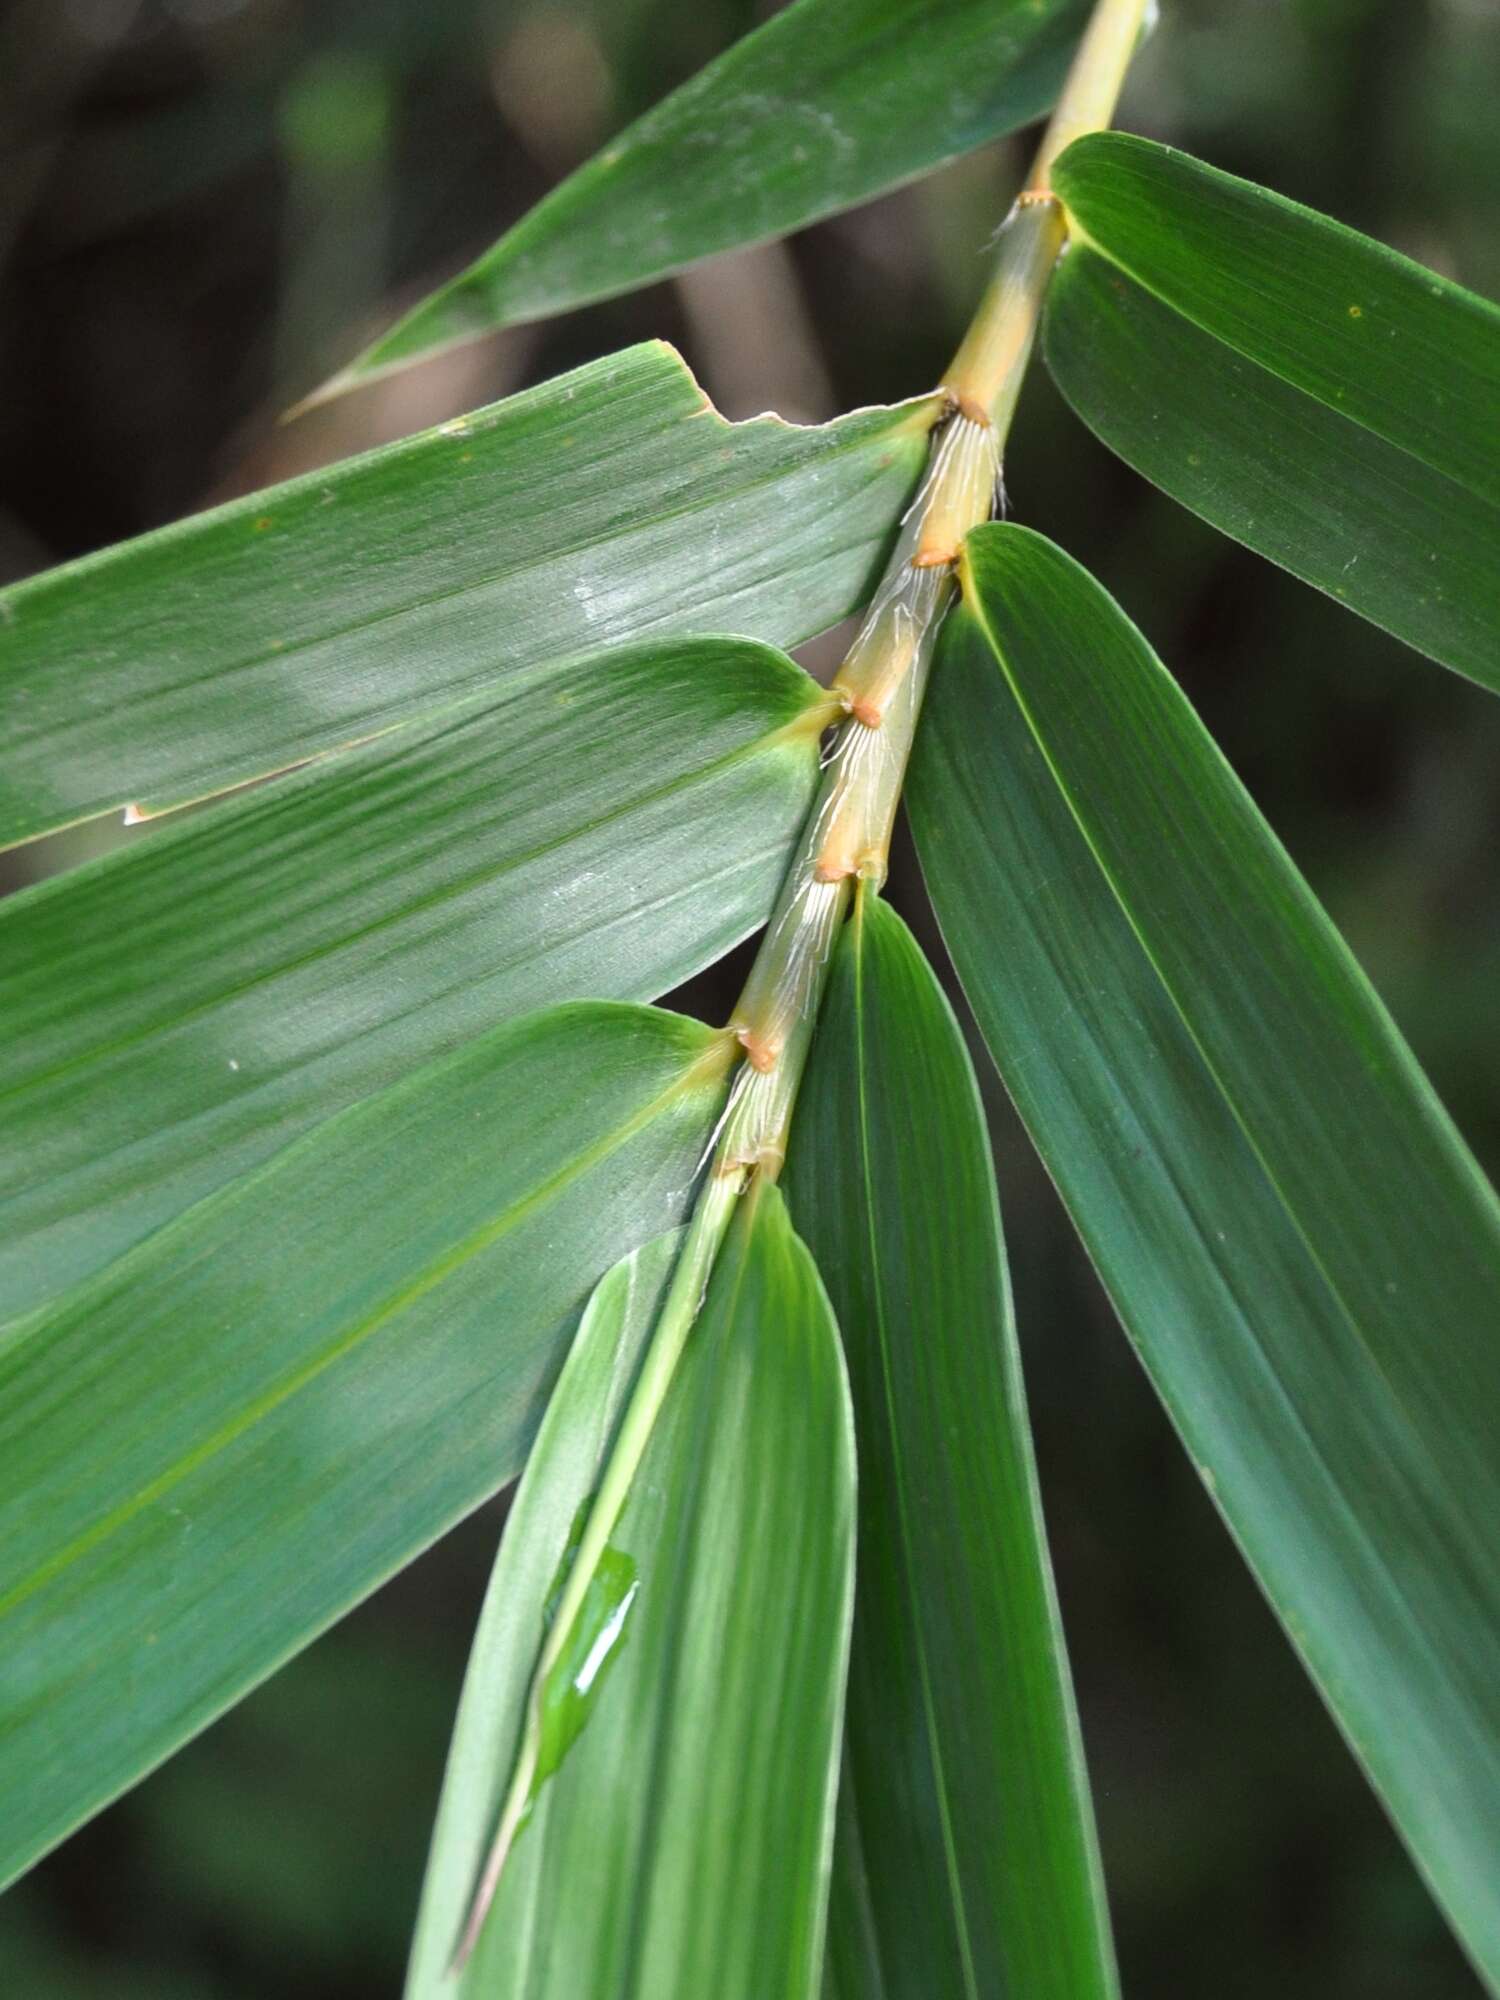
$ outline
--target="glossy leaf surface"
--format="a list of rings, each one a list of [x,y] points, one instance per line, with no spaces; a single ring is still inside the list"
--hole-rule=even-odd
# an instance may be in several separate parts
[[[933,402],[858,413],[821,428],[795,428],[770,417],[731,426],[716,415],[672,349],[656,343],[625,351],[448,425],[61,567],[0,593],[0,845],[133,801],[157,808],[183,803],[494,691],[504,675],[622,641],[718,630],[789,645],[833,622],[862,600],[923,457]]]
[[[581,1306],[604,1267],[679,1215],[723,1095],[724,1039],[680,1017],[634,1007],[579,1003],[507,1025],[342,1114],[0,1338],[0,1731],[8,1774],[0,1809],[0,1879],[8,1878],[179,1744],[518,1470]]]
[[[562,184],[466,271],[417,307],[351,365],[340,385],[493,329],[627,291],[718,252],[778,236],[893,187],[1045,112],[1054,97],[1087,8],[1076,0],[949,0],[939,9],[922,0],[795,0],[625,131]]]
[[[839,948],[797,1117],[790,1167],[791,1211],[825,1278],[844,1341],[855,1411],[859,1469],[858,1578],[829,1959],[834,1994],[924,2000],[933,1994],[1079,2000],[1117,1992],[1083,1759],[1045,1542],[984,1117],[971,1065],[950,1007],[904,923],[882,903],[863,895]]]
[[[446,1972],[506,1783],[547,1592],[603,1456],[604,1428],[644,1340],[670,1246],[653,1245],[605,1279],[586,1319],[503,1542],[466,1681],[407,1987],[408,2000],[503,1993],[533,2000],[711,1994],[718,2000],[812,1999],[818,1988],[853,1570],[853,1442],[838,1336],[818,1277],[772,1187],[742,1203],[611,1545],[639,1580],[588,1714],[513,1847],[473,1957],[456,1980]]]
[[[705,639],[618,650],[504,682],[499,694],[252,793],[0,905],[0,951],[7,968],[0,1078],[0,1319],[41,1302],[336,1110],[504,1019],[565,998],[652,999],[718,956],[766,916],[816,775],[819,690],[787,659],[751,642]]]
[[[1060,268],[1048,314],[1046,353],[1062,389],[1084,420],[1131,465],[1209,521],[1429,654],[1492,687],[1500,687],[1500,397],[1500,308],[1330,219],[1169,149],[1124,134],[1079,140],[1059,161],[1053,180],[1085,238]]]
[[[1489,1192],[1362,975],[1159,662],[1100,587],[1040,536],[1001,526],[969,538],[967,608],[948,629],[913,781],[913,822],[939,917],[986,1038],[1124,1321],[1240,1545],[1477,1964],[1500,1973],[1500,1909],[1491,1859],[1500,1840],[1500,1688],[1488,1666],[1500,1637],[1500,1482],[1493,1445],[1500,1392],[1493,1326],[1500,1285],[1500,1224]]]

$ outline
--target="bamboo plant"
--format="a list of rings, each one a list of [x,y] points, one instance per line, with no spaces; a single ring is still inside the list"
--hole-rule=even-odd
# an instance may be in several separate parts
[[[1140,473],[1213,524],[1437,660],[1500,692],[1500,309],[1329,219],[1156,143],[1109,131],[1147,0],[797,0],[617,140],[325,389],[338,394],[455,341],[597,298],[863,199],[1054,107],[969,332],[934,392],[811,428],[722,422],[669,348],[635,348],[431,432],[43,575],[0,597],[0,838],[20,842],[103,810],[204,809],[6,903],[0,1551],[0,1870],[13,1877],[519,1472],[459,1711],[408,1973],[408,1998],[1108,1996],[1118,1991],[1105,1892],[1032,1458],[989,1143],[965,1042],[933,969],[881,892],[903,793],[937,920],[982,1036],[1134,1345],[1239,1546],[1484,1982],[1500,1992],[1500,1208],[1377,996],[1144,636],[1065,551],[1004,514],[1004,444],[1036,348],[1082,421]],[[731,1018],[712,1027],[647,1004],[758,930],[759,950]],[[783,650],[859,609],[858,636],[826,689]]]

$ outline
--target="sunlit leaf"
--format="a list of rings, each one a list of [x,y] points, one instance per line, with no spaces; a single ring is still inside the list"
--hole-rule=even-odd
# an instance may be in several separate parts
[[[417,307],[359,357],[333,387],[500,327],[626,291],[720,251],[774,237],[891,188],[1041,114],[1051,103],[1087,7],[1077,0],[907,0],[795,0],[633,125],[570,177],[463,273]]]
[[[1329,219],[1169,149],[1126,135],[1096,135],[1075,144],[1058,163],[1053,178],[1085,240],[1065,259],[1052,292],[1046,334],[1047,361],[1069,400],[1102,439],[1157,485],[1222,529],[1425,652],[1495,689],[1500,682],[1500,308]]]
[[[815,1271],[774,1189],[761,1186],[740,1208],[611,1545],[632,1578],[603,1673],[590,1676],[572,1737],[512,1849],[474,1955],[457,1978],[448,1971],[507,1780],[549,1590],[603,1459],[607,1431],[648,1331],[672,1244],[655,1244],[608,1275],[592,1303],[521,1488],[485,1605],[457,1724],[407,1986],[408,2000],[526,1992],[534,2000],[703,1994],[722,2000],[817,1996],[853,1571],[853,1453],[847,1392],[834,1324]]]
[[[518,1470],[580,1308],[604,1267],[679,1216],[723,1094],[726,1042],[695,1023],[644,1008],[583,1003],[532,1016],[494,1032],[345,1112],[0,1338],[0,1727],[7,1779],[0,1797],[0,1879],[8,1878],[194,1732]]]
[[[411,1958],[409,1993],[443,1992],[515,1756],[532,1671],[546,1633],[550,1610],[629,1395],[682,1237],[675,1230],[628,1254],[598,1282],[553,1393],[512,1504],[473,1646],[447,1766]],[[527,1830],[511,1859],[524,1868],[532,1828]]]
[[[621,641],[717,630],[789,645],[835,621],[862,600],[922,459],[934,402],[859,413],[819,428],[796,428],[771,417],[729,426],[714,412],[671,348],[655,344],[628,350],[453,423],[42,574],[0,594],[0,845],[130,802],[164,809],[442,711],[458,699],[493,692],[505,675]]]
[[[791,1212],[820,1265],[843,1336],[855,1409],[859,1463],[859,1563],[829,1955],[832,1993],[900,2000],[971,1994],[1078,2000],[1117,1992],[1085,1774],[1039,1504],[988,1142],[975,1078],[953,1013],[902,920],[875,899],[862,897],[840,945],[799,1110],[790,1165]]]
[[[914,780],[914,824],[939,917],[986,1038],[1113,1298],[1219,1505],[1341,1726],[1478,1965],[1500,1975],[1500,1682],[1490,1668],[1500,1639],[1500,1473],[1494,1449],[1500,1358],[1493,1336],[1500,1288],[1500,1214],[1477,1170],[1358,968],[1159,662],[1099,586],[1040,536],[1003,526],[970,537],[964,610],[948,628]]]
[[[334,1111],[498,1021],[567,997],[650,999],[713,960],[765,917],[816,775],[819,690],[785,658],[750,642],[703,639],[624,649],[506,680],[497,694],[244,797],[0,905],[0,953],[7,969],[0,1060],[0,1318],[39,1303]]]

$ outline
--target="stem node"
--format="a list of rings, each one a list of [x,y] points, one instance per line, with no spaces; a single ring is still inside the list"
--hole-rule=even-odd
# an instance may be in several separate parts
[[[826,760],[823,792],[806,827],[734,1018],[705,1060],[724,1066],[737,1046],[745,1058],[704,1157],[711,1158],[669,1288],[533,1674],[522,1737],[496,1835],[483,1862],[452,1967],[461,1968],[478,1938],[508,1855],[528,1812],[539,1755],[541,1689],[566,1643],[591,1578],[618,1518],[699,1310],[736,1201],[780,1173],[801,1070],[811,1041],[833,945],[853,895],[883,883],[891,830],[938,627],[961,582],[964,535],[990,515],[998,496],[1003,444],[1067,221],[1049,182],[1052,161],[1073,138],[1108,123],[1126,65],[1141,34],[1149,0],[1098,0],[1026,187],[1002,228],[995,276],[945,380],[928,475],[903,522],[903,534],[837,681],[796,726],[819,731],[844,720],[838,746]]]
[[[760,1037],[752,1028],[746,1027],[736,1030],[736,1038],[745,1051],[745,1055],[752,1068],[762,1074],[768,1073],[773,1069],[780,1054],[780,1047]]]

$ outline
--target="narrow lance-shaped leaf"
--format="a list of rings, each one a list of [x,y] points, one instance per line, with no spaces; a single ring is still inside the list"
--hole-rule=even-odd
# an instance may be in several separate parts
[[[984,1117],[971,1065],[951,1009],[904,923],[882,904],[864,895],[843,935],[799,1107],[790,1164],[790,1208],[826,1279],[848,1358],[859,1451],[859,1561],[829,1960],[831,1991],[851,1999],[928,2000],[934,1993],[1080,2000],[1117,1991],[1083,1758],[1046,1549]]]
[[[630,1252],[599,1280],[552,1394],[506,1520],[503,1538],[473,1643],[454,1730],[411,1954],[409,1992],[443,1991],[467,1922],[497,1811],[513,1766],[533,1672],[590,1503],[604,1472],[611,1442],[633,1386],[683,1238],[678,1229]],[[584,1698],[602,1690],[619,1655],[613,1645],[604,1650]],[[622,1619],[618,1638],[633,1636]]]
[[[612,141],[469,267],[359,356],[334,388],[490,330],[626,291],[715,253],[780,235],[879,194],[1042,114],[1053,100],[1086,8],[1082,0],[917,0],[795,0]]]
[[[749,641],[698,639],[616,650],[504,681],[497,694],[251,794],[0,905],[0,953],[6,965],[5,1036],[0,1042],[0,1319],[39,1303],[336,1110],[499,1021],[566,998],[651,999],[717,957],[765,917],[816,778],[820,690],[785,658]]]
[[[526,1993],[533,2000],[711,1994],[718,2000],[812,2000],[817,1996],[853,1575],[853,1450],[847,1391],[833,1318],[809,1256],[792,1232],[778,1193],[762,1183],[742,1202],[608,1551],[611,1565],[593,1629],[581,1634],[567,1712],[554,1714],[552,1768],[510,1853],[473,1955],[456,1977],[449,1968],[514,1757],[523,1702],[553,1585],[605,1454],[609,1419],[621,1403],[668,1272],[670,1245],[655,1244],[608,1275],[594,1298],[517,1498],[476,1639],[440,1809],[407,1988],[408,2000]]]
[[[1500,683],[1500,308],[1323,216],[1167,148],[1123,134],[1080,139],[1058,162],[1053,181],[1083,239],[1062,263],[1049,306],[1045,343],[1049,365],[1074,408],[1103,440],[1154,483],[1225,531],[1423,651],[1492,688]]]
[[[518,1470],[579,1310],[604,1267],[680,1215],[723,1096],[727,1040],[677,1016],[623,1005],[578,1004],[531,1016],[482,1038],[335,1118],[0,1339],[0,1730],[7,1778],[0,1804],[0,1881],[10,1877],[193,1733]]]
[[[1491,1195],[1360,971],[1156,658],[1100,587],[1040,536],[1001,526],[969,538],[965,608],[948,629],[913,785],[913,819],[934,902],[986,1038],[1133,1339],[1257,1575],[1478,1966],[1500,1978],[1500,1685],[1490,1667],[1500,1635],[1500,1475],[1494,1451],[1500,1365],[1492,1335],[1500,1289],[1500,1219]]]
[[[494,690],[502,676],[622,641],[718,630],[789,645],[834,622],[863,599],[922,460],[935,402],[857,413],[821,428],[796,428],[771,417],[731,426],[716,415],[672,349],[655,343],[624,352],[429,432],[53,570],[0,593],[0,845],[127,803],[168,808],[442,711],[456,700]]]

